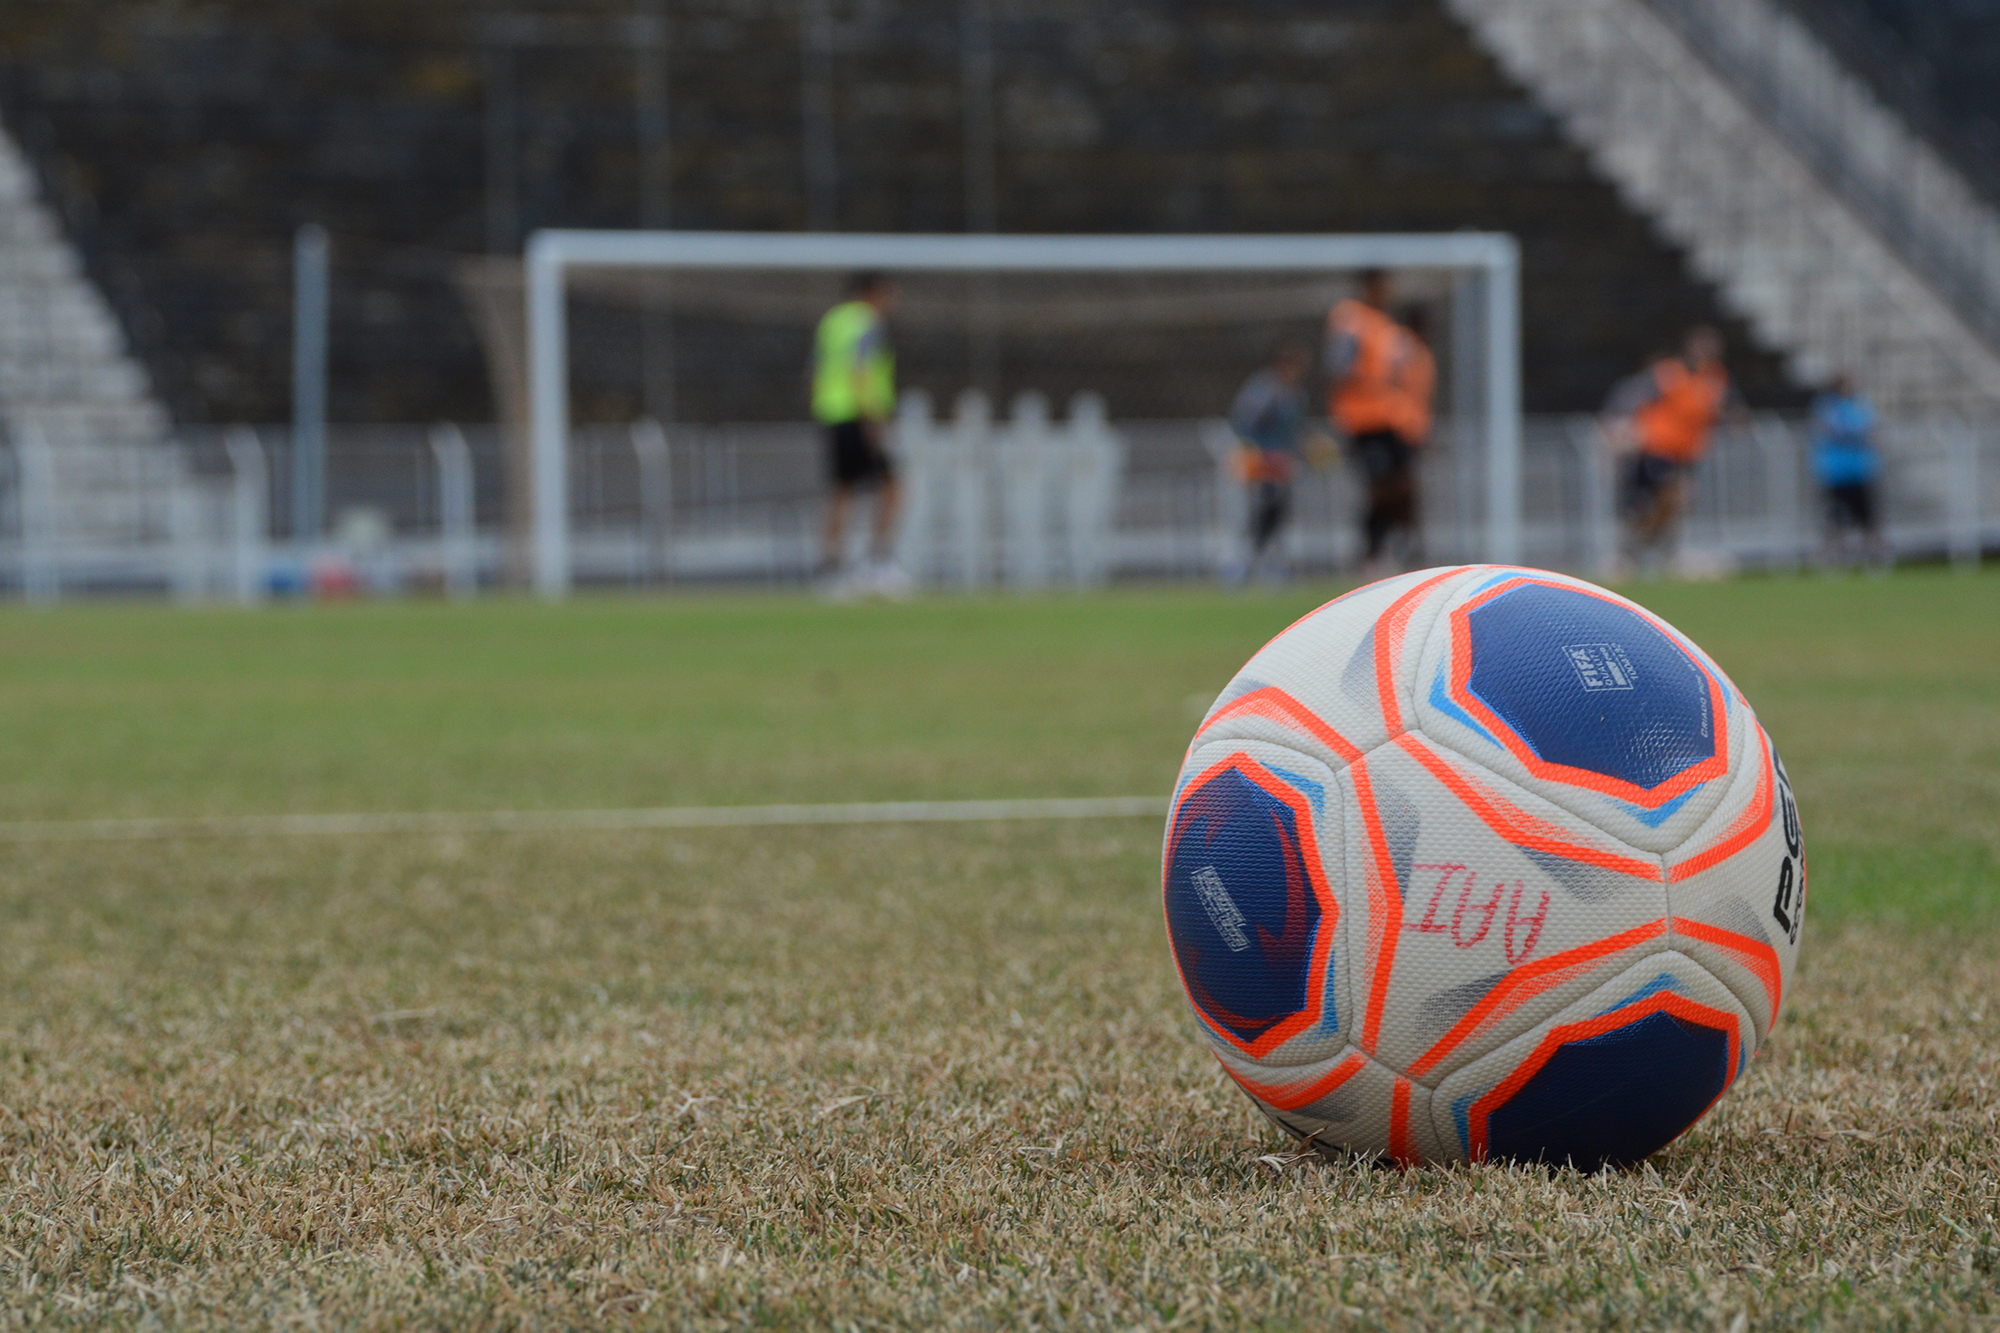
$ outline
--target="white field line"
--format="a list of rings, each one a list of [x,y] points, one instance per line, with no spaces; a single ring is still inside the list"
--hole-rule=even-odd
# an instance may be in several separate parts
[[[100,819],[0,823],[0,843],[106,841],[191,837],[337,836],[405,833],[432,834],[668,829],[744,826],[822,825],[1165,816],[1169,802],[1162,796],[643,808],[639,809],[462,812],[400,812],[138,819]]]

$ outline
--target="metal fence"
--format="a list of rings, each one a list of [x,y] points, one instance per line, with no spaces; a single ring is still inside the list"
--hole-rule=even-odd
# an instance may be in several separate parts
[[[336,427],[329,439],[327,532],[309,543],[288,532],[290,449],[282,429],[185,432],[170,447],[68,457],[16,438],[0,450],[0,592],[40,600],[98,592],[169,594],[190,600],[256,600],[312,587],[464,593],[508,584],[513,570],[502,439],[493,427]],[[897,556],[921,582],[942,588],[1084,586],[1109,580],[1214,578],[1243,560],[1248,498],[1229,470],[1230,433],[1219,421],[1105,422],[1082,400],[1057,419],[1030,401],[991,421],[965,404],[948,420],[905,418],[899,430],[908,507]],[[803,585],[819,565],[825,494],[823,444],[809,424],[683,426],[580,428],[572,458],[576,572],[586,586]],[[1825,529],[1801,421],[1768,414],[1723,431],[1697,474],[1695,499],[1680,532],[1678,561],[1687,572],[1796,567],[1819,558]],[[1885,537],[1898,558],[1971,560],[2000,545],[2000,423],[1939,417],[1888,422],[1883,428]],[[1525,423],[1525,561],[1589,573],[1611,569],[1619,553],[1618,468],[1593,417],[1537,416]],[[1421,542],[1407,557],[1438,564],[1482,558],[1483,471],[1477,450],[1448,425],[1421,460]],[[1353,470],[1338,465],[1302,476],[1281,550],[1293,574],[1342,574],[1358,565],[1361,488]]]

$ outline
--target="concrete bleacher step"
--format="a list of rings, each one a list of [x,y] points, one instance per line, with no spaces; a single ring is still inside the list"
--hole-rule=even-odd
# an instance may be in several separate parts
[[[161,537],[172,492],[183,480],[177,454],[165,446],[170,423],[141,366],[128,353],[122,331],[106,302],[87,277],[80,257],[42,201],[32,173],[14,143],[0,127],[0,430],[15,449],[14,485],[21,485],[24,451],[41,450],[46,463],[34,523],[66,547],[127,544]]]
[[[1635,205],[1643,209],[1765,341],[1786,354],[1798,379],[1813,384],[1846,369],[1890,412],[2000,412],[2000,354],[1979,329],[1986,291],[2000,292],[2000,274],[1978,270],[2000,246],[2000,216],[1854,79],[1797,19],[1763,0],[1450,0],[1450,7],[1509,73],[1533,91]],[[1929,184],[1917,231],[1902,233],[1870,211],[1883,183],[1914,166]],[[1972,256],[1970,279],[1943,286],[1938,255]],[[1694,37],[1737,46],[1695,49]],[[1783,122],[1763,108],[1787,108]]]
[[[147,387],[144,375],[133,365],[82,362],[69,358],[35,362],[0,357],[0,399],[16,402],[126,402],[143,398]]]

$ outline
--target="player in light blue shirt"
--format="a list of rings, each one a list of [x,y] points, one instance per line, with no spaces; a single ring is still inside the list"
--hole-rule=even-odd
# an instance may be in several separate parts
[[[1874,441],[1877,414],[1868,399],[1857,391],[1852,376],[1843,372],[1812,401],[1812,467],[1824,500],[1827,526],[1826,555],[1829,563],[1844,563],[1850,540],[1858,540],[1863,557],[1880,566],[1889,563],[1889,551],[1881,536],[1878,487],[1882,463]]]

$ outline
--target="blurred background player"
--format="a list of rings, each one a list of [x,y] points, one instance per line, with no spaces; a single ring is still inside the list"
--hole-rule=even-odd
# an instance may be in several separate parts
[[[1860,558],[1886,569],[1890,555],[1881,535],[1877,491],[1881,462],[1873,437],[1877,418],[1872,403],[1857,391],[1852,376],[1844,371],[1812,401],[1811,418],[1813,470],[1825,503],[1826,530],[1824,559],[1830,564],[1846,563],[1850,538],[1858,539]]]
[[[1742,411],[1722,361],[1723,341],[1716,329],[1700,325],[1686,334],[1681,355],[1659,355],[1646,369],[1617,385],[1607,403],[1608,433],[1616,450],[1630,452],[1622,507],[1627,521],[1629,554],[1634,561],[1650,560],[1667,552],[1692,490],[1692,472],[1710,446],[1715,426],[1725,414]]]
[[[1390,569],[1385,551],[1393,533],[1407,533],[1411,556],[1416,554],[1417,493],[1414,455],[1428,437],[1435,372],[1430,353],[1416,333],[1395,321],[1387,312],[1391,289],[1386,272],[1370,269],[1361,275],[1360,296],[1339,302],[1328,315],[1324,362],[1329,380],[1329,415],[1345,434],[1367,484],[1367,502],[1363,517],[1364,577],[1380,577]]]
[[[849,279],[849,298],[829,311],[817,326],[811,381],[813,414],[826,431],[832,488],[827,513],[821,574],[831,593],[877,592],[895,597],[908,594],[910,578],[890,562],[890,552],[899,495],[894,465],[886,446],[887,427],[895,411],[895,365],[885,320],[896,299],[893,285],[884,273],[862,272]],[[856,493],[869,489],[876,493],[869,563],[854,579],[843,576],[845,524]]]
[[[1396,409],[1399,414],[1397,433],[1415,449],[1428,445],[1433,423],[1433,401],[1437,379],[1436,364],[1428,345],[1429,315],[1424,305],[1410,305],[1401,312],[1399,341],[1391,375],[1396,391]]]
[[[1258,571],[1276,582],[1284,579],[1284,557],[1271,549],[1291,510],[1293,487],[1301,460],[1306,427],[1306,378],[1310,364],[1309,350],[1297,343],[1284,343],[1277,348],[1268,364],[1251,375],[1234,398],[1228,420],[1242,446],[1236,456],[1238,476],[1251,491],[1248,562],[1228,572],[1228,581],[1241,583]]]

